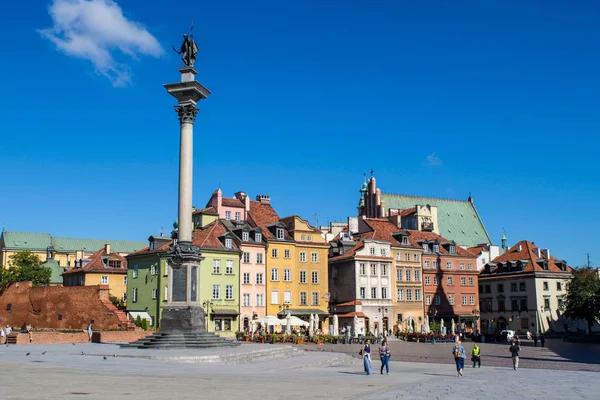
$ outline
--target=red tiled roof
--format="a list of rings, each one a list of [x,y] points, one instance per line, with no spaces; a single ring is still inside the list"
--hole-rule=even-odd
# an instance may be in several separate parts
[[[477,246],[473,247],[469,247],[467,250],[473,254],[478,256],[479,255],[484,251],[488,251],[488,250],[487,246]]]
[[[73,268],[66,271],[62,274],[82,273],[95,272],[103,272],[123,274],[127,274],[127,260],[123,257],[116,253],[111,253],[107,255],[105,248],[102,248],[96,252],[90,257],[90,261],[82,268]],[[114,268],[104,265],[102,258],[108,256],[110,260],[117,260],[121,261],[121,268]]]
[[[219,220],[216,220],[204,227],[195,229],[193,232],[192,244],[201,248],[220,249],[225,249],[223,242],[219,238],[219,236],[228,231]],[[232,240],[233,249],[237,250],[236,243]]]
[[[365,318],[368,317],[362,312],[348,312],[350,313],[340,314],[333,314],[338,316],[338,318],[355,317],[353,316]]]
[[[414,208],[409,208],[401,211],[399,214],[399,215],[403,217],[408,216],[412,214],[416,213],[416,207],[412,207]]]
[[[222,204],[223,206],[234,207],[245,207],[244,203],[240,200],[236,198],[222,198]]]
[[[337,306],[342,307],[347,306],[362,305],[362,302],[359,300],[354,300],[347,302],[343,303],[335,304],[336,308]]]
[[[270,204],[262,204],[257,201],[250,201],[250,209],[249,213],[250,219],[256,226],[260,227],[263,231],[263,236],[268,239],[274,237],[268,229],[266,225],[269,224],[273,224],[279,221],[280,219],[278,215],[275,211]]]
[[[194,211],[193,214],[194,215],[201,214],[199,213],[205,214],[209,214],[218,215],[218,213],[216,209],[214,207],[210,206],[199,210]]]
[[[536,261],[540,259],[546,260],[548,264],[548,272],[564,272],[555,262],[559,260],[551,255],[550,258],[546,257],[543,252],[539,258],[536,252],[537,246],[530,242],[523,240],[513,246],[502,255],[495,258],[492,262],[497,263],[511,261],[525,260],[529,261],[525,266],[522,272],[545,271]],[[498,271],[498,265],[490,272],[494,273]],[[572,267],[567,266],[567,272],[572,272]],[[485,275],[485,269],[481,271]]]
[[[437,240],[440,244],[445,242],[449,242],[451,241],[433,232],[426,232],[415,230],[406,230],[409,234],[409,240],[414,246],[418,246],[420,247],[417,241],[424,240],[432,241]],[[456,251],[456,255],[460,256],[471,257],[475,257],[475,255],[468,251],[464,249],[457,244],[455,247]],[[439,254],[450,255],[447,249],[440,245],[439,248]]]
[[[159,253],[166,252],[171,245],[173,244],[173,240],[172,240],[167,243],[159,247],[158,247],[151,251],[150,250],[149,246],[146,247],[133,253],[128,254],[128,256],[126,257],[138,255],[145,254]]]

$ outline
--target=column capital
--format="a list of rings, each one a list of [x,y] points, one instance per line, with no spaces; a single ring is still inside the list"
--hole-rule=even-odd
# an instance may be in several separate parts
[[[189,104],[188,105],[178,106],[174,106],[175,110],[178,114],[179,118],[181,124],[185,123],[189,123],[194,124],[195,118],[199,111],[195,105]]]

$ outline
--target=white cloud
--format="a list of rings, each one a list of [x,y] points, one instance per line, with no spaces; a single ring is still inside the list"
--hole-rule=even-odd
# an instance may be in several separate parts
[[[429,155],[425,158],[424,165],[429,167],[433,167],[442,166],[442,161],[434,152]]]
[[[113,86],[126,86],[131,84],[131,75],[129,65],[116,61],[113,53],[118,51],[134,59],[140,54],[158,57],[164,52],[157,40],[139,23],[128,19],[124,16],[120,7],[113,0],[55,0],[49,7],[49,13],[53,20],[53,27],[38,31],[41,35],[54,43],[58,49],[68,55],[90,60],[94,65],[97,72],[105,76],[112,82]]]

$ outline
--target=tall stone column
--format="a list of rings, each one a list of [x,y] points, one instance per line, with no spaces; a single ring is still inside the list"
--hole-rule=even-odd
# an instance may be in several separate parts
[[[175,97],[180,105],[174,107],[180,122],[180,152],[179,175],[178,204],[178,229],[173,246],[169,248],[165,256],[169,271],[169,282],[168,303],[163,312],[161,322],[161,332],[171,334],[187,334],[200,333],[205,330],[204,325],[205,315],[200,303],[198,292],[198,283],[200,262],[203,258],[198,247],[193,245],[192,208],[193,176],[193,130],[195,119],[198,113],[197,102],[208,97],[211,92],[195,80],[196,71],[191,65],[179,69],[182,82],[164,85],[168,93]]]

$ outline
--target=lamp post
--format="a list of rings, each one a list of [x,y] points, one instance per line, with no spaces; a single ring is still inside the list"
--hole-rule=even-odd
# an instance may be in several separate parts
[[[386,336],[387,332],[387,328],[384,324],[385,313],[389,312],[388,311],[387,307],[379,307],[378,310],[381,314],[382,315],[381,324],[381,330],[385,331],[384,332],[384,336]]]
[[[476,308],[472,310],[472,312],[474,324],[475,335],[477,335],[479,334],[478,323],[480,314],[480,310]]]
[[[206,323],[205,321],[206,327],[206,331],[208,331],[208,324],[210,316],[209,311],[209,309],[212,313],[213,306],[213,302],[209,300],[205,300],[202,304],[203,309],[205,313],[206,319],[205,317]]]

